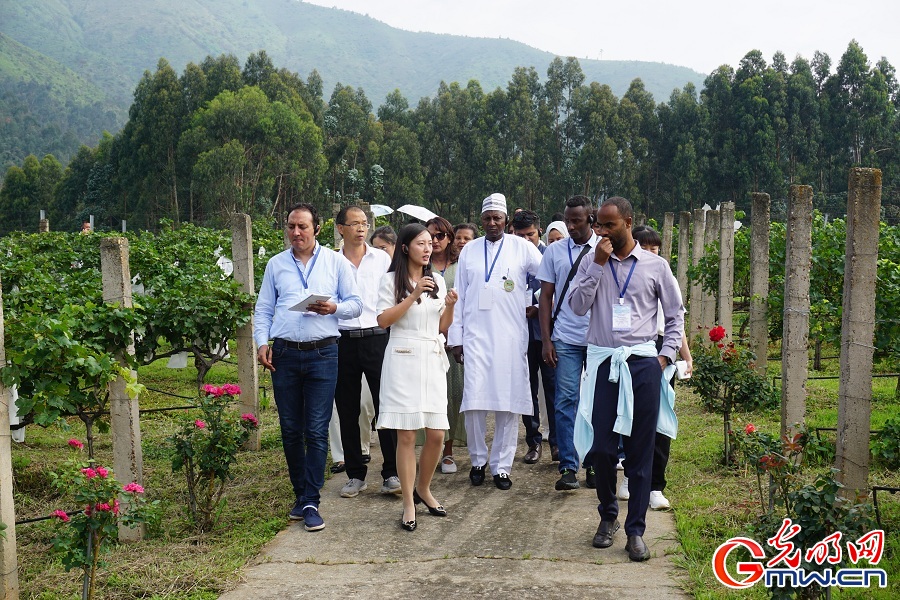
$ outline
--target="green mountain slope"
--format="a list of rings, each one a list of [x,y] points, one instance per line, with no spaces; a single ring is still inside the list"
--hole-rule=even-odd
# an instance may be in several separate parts
[[[326,101],[336,83],[362,88],[375,107],[381,104],[388,93],[399,88],[413,106],[421,96],[433,96],[441,82],[478,80],[486,91],[507,85],[516,66],[534,67],[543,78],[554,55],[511,40],[477,38],[402,31],[360,14],[289,0],[36,0],[0,2],[0,168],[19,163],[27,155],[53,153],[65,163],[82,142],[93,146],[104,129],[114,132],[124,124],[136,84],[145,70],[153,70],[162,56],[179,72],[190,62],[200,63],[207,55],[234,54],[242,63],[250,53],[265,49],[275,64],[305,75],[315,68],[323,78]],[[672,90],[690,81],[702,88],[703,75],[686,68],[650,62],[582,60],[581,65],[587,80],[605,83],[620,97],[633,79],[639,76],[658,102],[667,100]]]
[[[50,152],[64,162],[75,153],[82,143],[94,144],[103,130],[115,131],[123,124],[127,111],[127,104],[110,102],[103,91],[56,61],[25,46],[0,32],[0,169],[19,163],[30,153],[41,157]]]
[[[104,100],[105,93],[78,75],[75,71],[44,55],[18,42],[7,35],[0,33],[0,82],[12,82],[35,83],[45,87],[54,100],[64,102],[69,101],[81,105]]]
[[[466,82],[477,78],[485,89],[506,85],[515,66],[534,66],[542,76],[554,55],[508,40],[407,32],[355,13],[287,0],[109,0],[34,0],[0,3],[0,30],[23,44],[66,65],[119,102],[128,102],[142,71],[154,68],[159,57],[165,57],[178,70],[211,54],[234,53],[242,62],[249,53],[264,48],[276,64],[306,74],[315,67],[324,78],[326,96],[336,82],[363,88],[376,106],[396,87],[414,104],[419,97],[434,94],[441,80]],[[704,76],[687,68],[648,62],[582,60],[581,64],[588,80],[609,84],[617,95],[623,94],[631,80],[639,76],[658,101],[666,100],[673,89],[690,81],[699,87]]]

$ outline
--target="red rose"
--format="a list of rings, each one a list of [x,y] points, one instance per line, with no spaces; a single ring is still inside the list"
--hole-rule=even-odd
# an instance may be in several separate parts
[[[754,433],[756,430],[755,426],[751,423],[748,423],[745,428],[745,433],[748,434]]]
[[[721,341],[726,336],[726,332],[723,326],[715,326],[710,330],[709,335],[710,340],[715,343]]]

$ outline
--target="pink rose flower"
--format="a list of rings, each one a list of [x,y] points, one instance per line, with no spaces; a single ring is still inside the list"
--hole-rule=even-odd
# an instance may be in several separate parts
[[[226,393],[224,389],[220,387],[209,384],[205,384],[202,388],[205,393],[210,396],[219,397]]]
[[[197,428],[202,429],[206,428],[206,424],[203,420],[197,419],[194,424]]]
[[[239,386],[235,384],[225,384],[222,388],[224,393],[232,396],[236,396],[241,394],[241,390]]]
[[[100,466],[96,468],[96,472],[101,478],[105,478],[109,475],[107,474],[109,473],[107,469],[101,466]]]
[[[81,471],[88,479],[92,479],[97,476],[97,472],[92,468],[87,467],[89,468],[85,468],[81,469]]]
[[[131,493],[138,494],[144,493],[144,488],[140,485],[134,482],[131,482],[123,486],[123,491]]]
[[[751,423],[748,423],[745,428],[745,433],[748,434],[754,433],[756,430],[755,426]]]
[[[55,510],[53,513],[54,516],[58,517],[61,521],[65,522],[69,522],[70,518],[65,511],[61,510]]]
[[[259,423],[257,417],[250,413],[246,413],[241,415],[241,419],[249,423],[254,427],[258,427]]]
[[[215,397],[219,397],[225,393],[224,388],[207,384],[203,387],[205,394]]]
[[[114,515],[118,515],[120,511],[120,504],[118,499],[115,499],[113,504],[112,511]]]
[[[98,503],[96,506],[97,510],[107,512],[111,511],[111,506],[107,503]]]
[[[78,449],[79,450],[83,449],[84,444],[77,439],[74,438],[67,441],[68,445],[74,449]]]

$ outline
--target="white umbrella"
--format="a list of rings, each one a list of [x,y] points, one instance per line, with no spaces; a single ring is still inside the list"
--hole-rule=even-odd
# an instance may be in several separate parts
[[[423,221],[427,221],[438,216],[426,208],[421,206],[407,204],[396,209],[397,212],[403,213]]]
[[[389,215],[394,212],[393,209],[385,205],[377,204],[371,204],[370,208],[372,212],[376,217]]]

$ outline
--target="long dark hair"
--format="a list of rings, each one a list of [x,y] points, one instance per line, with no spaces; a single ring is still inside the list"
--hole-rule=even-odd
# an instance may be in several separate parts
[[[397,243],[400,247],[395,250],[389,271],[394,273],[395,300],[399,305],[414,289],[410,281],[409,264],[409,244],[423,232],[428,232],[426,227],[418,223],[412,223],[404,226],[399,230]],[[423,276],[431,276],[432,272],[430,263],[423,267]],[[438,299],[437,287],[427,293],[431,298]],[[417,298],[416,303],[420,302],[422,298]]]
[[[448,244],[442,254],[446,261],[447,266],[458,261],[458,253],[455,247],[454,241],[455,233],[451,223],[442,217],[436,216],[425,223],[425,227],[432,225],[447,236]]]

